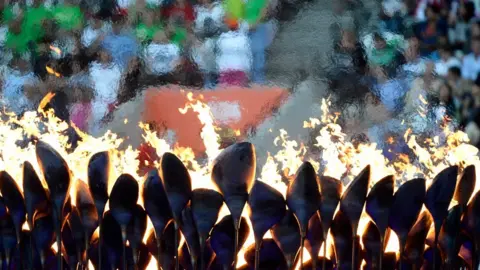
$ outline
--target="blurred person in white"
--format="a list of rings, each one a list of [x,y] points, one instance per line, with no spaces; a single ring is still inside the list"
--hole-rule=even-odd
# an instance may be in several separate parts
[[[214,38],[205,38],[201,37],[193,40],[192,53],[192,57],[202,74],[204,83],[204,89],[213,89],[215,86],[216,75],[215,52],[215,42]]]
[[[120,68],[113,61],[107,50],[101,50],[98,55],[98,60],[92,63],[89,68],[90,79],[93,82],[94,96],[92,104],[92,124],[90,132],[96,135],[103,125],[104,119],[109,112],[113,109],[116,103],[119,89],[121,83],[122,75]]]
[[[428,5],[431,5],[440,6],[443,4],[444,0],[417,0],[416,8],[415,13],[415,19],[420,22],[424,21],[427,19],[427,15],[426,13]]]
[[[14,112],[15,114],[20,115],[25,111],[34,109],[34,102],[29,98],[29,94],[36,88],[34,86],[38,83],[38,79],[36,78],[29,65],[29,62],[24,58],[17,57],[11,60],[10,64],[5,73],[2,82],[2,97],[4,105],[8,111]]]
[[[419,48],[420,46],[419,41],[417,37],[413,36],[408,39],[408,46],[404,54],[406,62],[402,67],[403,71],[407,73],[408,76],[412,79],[415,77],[420,76],[425,73],[426,69],[426,61],[420,56],[420,52]]]
[[[217,72],[215,64],[215,53],[216,39],[217,39],[221,29],[224,25],[225,12],[221,3],[217,2],[213,2],[210,0],[203,0],[202,2],[194,7],[195,13],[194,32],[198,38],[194,40],[192,48],[192,55],[193,59],[202,73],[204,82],[204,88],[211,89],[215,87],[216,74]]]
[[[461,67],[462,65],[461,61],[452,54],[454,53],[452,49],[449,45],[444,45],[439,48],[439,52],[440,58],[439,60],[435,62],[435,72],[440,76],[444,77],[447,75],[449,68],[454,67]]]
[[[240,26],[237,20],[229,18],[225,21],[229,30],[221,34],[218,39],[216,44],[217,52],[216,63],[219,74],[219,81],[220,85],[226,85],[245,86],[248,84],[249,74],[252,64],[252,59],[250,41],[245,26],[241,27]]]
[[[471,43],[471,53],[467,55],[463,58],[462,69],[462,76],[463,78],[468,80],[473,81],[475,80],[480,70],[480,36],[476,36],[472,38]]]
[[[472,2],[468,2],[460,1],[460,3],[456,2],[452,2],[452,9],[450,12],[448,19],[448,38],[450,43],[458,49],[463,49],[469,46],[467,44],[469,36],[469,29],[472,22],[475,16],[475,10],[474,6]]]
[[[223,7],[221,2],[217,1],[206,0],[202,0],[200,3],[194,6],[195,16],[194,26],[194,30],[195,34],[200,35],[204,35],[206,31],[212,31],[204,28],[215,28],[219,29],[223,26],[225,11]],[[206,23],[207,20],[210,23]]]
[[[165,32],[163,31],[157,31],[154,37],[152,42],[144,49],[144,59],[146,66],[147,74],[156,76],[158,81],[162,84],[168,83],[172,80],[169,79],[175,71],[180,63],[181,59],[180,50],[179,46],[169,40]]]
[[[89,19],[86,27],[85,27],[81,36],[81,41],[82,45],[86,48],[88,48],[101,36],[109,31],[110,31],[110,25],[109,25],[104,22],[99,18],[95,16],[93,16],[93,17]]]

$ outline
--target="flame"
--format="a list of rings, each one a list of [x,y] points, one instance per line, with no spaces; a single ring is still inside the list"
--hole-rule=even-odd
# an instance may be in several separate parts
[[[61,48],[60,50],[59,48],[52,45],[49,46],[50,50],[51,50],[57,54],[60,55],[62,54]]]
[[[48,66],[45,66],[46,70],[49,74],[55,75],[56,77],[60,77],[61,75],[61,74],[57,72],[52,68]]]
[[[468,144],[468,136],[460,131],[453,131],[446,118],[441,125],[441,133],[429,139],[421,140],[410,128],[405,132],[404,138],[414,155],[399,154],[397,159],[389,162],[375,143],[354,143],[348,140],[337,121],[340,114],[329,111],[330,103],[329,99],[323,99],[321,103],[322,115],[318,118],[311,118],[303,123],[305,128],[318,130],[313,145],[308,146],[291,138],[285,130],[278,130],[279,134],[273,143],[278,147],[277,153],[269,153],[265,164],[262,164],[257,180],[268,184],[286,196],[287,186],[285,179],[291,179],[304,161],[310,161],[320,175],[327,175],[340,179],[346,185],[368,164],[375,168],[372,172],[372,184],[387,175],[395,176],[397,185],[419,175],[431,180],[438,172],[451,165],[458,165],[462,168],[472,164],[480,168],[478,149]],[[62,155],[70,168],[73,181],[87,181],[87,164],[92,155],[101,151],[108,151],[112,164],[109,184],[110,190],[119,174],[128,173],[141,182],[144,176],[139,174],[138,151],[125,144],[123,139],[109,131],[99,137],[93,137],[75,128],[81,139],[74,150],[70,144],[66,132],[70,126],[55,117],[52,111],[45,111],[46,104],[55,96],[52,92],[44,97],[37,112],[27,112],[19,119],[9,112],[0,112],[0,170],[5,170],[21,184],[23,161],[30,161],[41,178],[42,176],[35,155],[34,141],[28,139],[33,137],[49,144]],[[208,105],[202,102],[203,96],[186,93],[188,102],[184,108],[178,108],[182,114],[190,110],[196,113],[203,126],[200,134],[205,146],[206,159],[196,157],[191,148],[170,143],[147,124],[138,123],[144,141],[154,147],[157,155],[161,156],[166,152],[173,152],[185,163],[191,175],[193,189],[202,188],[216,189],[210,177],[211,163],[221,151],[220,140],[215,121]],[[240,250],[237,268],[246,264],[243,255],[247,247],[254,243],[253,230]],[[398,252],[398,239],[392,231],[385,250]],[[357,234],[362,235],[370,218],[363,214]],[[331,259],[333,239],[329,233],[327,240],[327,257]],[[230,213],[224,205],[219,216],[219,220]],[[147,269],[156,269],[156,261],[152,258]],[[71,195],[74,199],[76,185],[72,182]],[[61,76],[47,66],[47,72]],[[249,227],[248,208],[242,214],[247,218]],[[147,232],[154,228],[149,219]],[[309,260],[308,252],[304,252],[304,262]],[[475,192],[480,189],[480,181],[477,181]],[[396,139],[392,138],[389,142],[396,143]],[[144,205],[140,197],[138,204]],[[323,246],[319,255],[323,257]],[[272,237],[268,232],[265,238]],[[147,241],[148,233],[143,240]],[[158,166],[158,160],[153,165]]]

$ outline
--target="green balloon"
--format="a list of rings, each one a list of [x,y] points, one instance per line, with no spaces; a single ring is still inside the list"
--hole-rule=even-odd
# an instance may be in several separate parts
[[[266,0],[250,0],[246,3],[245,8],[245,14],[244,18],[249,24],[253,24],[258,22],[261,18],[260,17],[264,8],[266,8],[268,1]]]
[[[244,4],[243,0],[225,0],[224,4],[225,6],[225,10],[227,11],[228,15],[234,18],[235,19],[239,19],[243,18],[244,10]]]

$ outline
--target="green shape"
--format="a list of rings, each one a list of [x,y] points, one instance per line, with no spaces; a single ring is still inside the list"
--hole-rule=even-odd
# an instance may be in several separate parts
[[[181,27],[177,27],[171,39],[171,41],[180,47],[182,47],[187,37],[187,31],[186,29]]]
[[[224,6],[227,13],[227,14],[235,19],[239,19],[243,18],[244,15],[245,5],[243,1],[244,0],[225,0],[224,2]]]
[[[139,23],[135,29],[135,33],[137,38],[141,43],[145,43],[151,41],[154,37],[157,32],[158,31],[163,29],[164,28],[160,25],[154,24],[155,25],[148,26],[143,23]]]
[[[26,10],[23,23],[22,24],[22,32],[24,31],[28,33],[28,34],[32,40],[37,41],[44,37],[45,31],[43,25],[43,21],[48,20],[52,18],[52,12],[43,5],[42,5],[38,7],[31,7]]]
[[[14,20],[15,16],[14,10],[12,5],[7,5],[2,12],[2,17],[3,23],[7,24]]]
[[[54,8],[53,17],[56,22],[60,28],[68,31],[81,28],[83,25],[84,17],[80,7],[76,6],[61,5]]]
[[[5,45],[6,48],[12,50],[13,54],[18,54],[20,55],[28,52],[29,48],[28,49],[28,44],[30,40],[30,37],[25,33],[21,33],[17,35],[10,32],[8,32],[6,36]]]
[[[245,13],[244,20],[248,22],[250,24],[255,24],[259,22],[260,21],[263,10],[267,7],[268,1],[266,0],[249,0],[245,5]]]
[[[384,49],[380,50],[373,48],[370,58],[371,63],[376,65],[383,66],[389,65],[395,58],[397,54],[397,47],[396,45],[391,43],[387,43],[386,47]]]

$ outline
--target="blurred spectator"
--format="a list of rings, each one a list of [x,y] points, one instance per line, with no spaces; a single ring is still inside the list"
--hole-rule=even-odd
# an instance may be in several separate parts
[[[396,45],[391,42],[387,42],[383,36],[379,33],[374,33],[373,38],[374,42],[374,46],[373,50],[369,59],[371,64],[381,66],[387,66],[392,64],[399,65],[395,62],[399,56],[399,52]]]
[[[60,29],[66,31],[80,30],[83,26],[83,21],[84,19],[83,14],[79,6],[74,4],[73,0],[64,0],[62,4],[55,6],[53,10],[53,17],[59,28]]]
[[[470,92],[466,94],[464,94],[461,98],[461,103],[459,107],[459,115],[460,119],[459,126],[463,128],[466,127],[471,120],[472,119],[472,115],[475,110],[475,102],[473,97]]]
[[[343,30],[341,35],[341,39],[339,43],[334,45],[335,56],[334,64],[336,68],[347,70],[354,73],[361,75],[365,75],[367,68],[367,63],[365,53],[361,45],[358,41],[357,36],[355,32],[350,30]]]
[[[6,108],[18,115],[20,115],[25,111],[34,109],[34,103],[28,98],[26,93],[29,91],[33,91],[33,87],[37,82],[36,78],[30,68],[27,60],[20,58],[14,58],[11,62],[10,66],[3,78],[2,98]]]
[[[13,54],[18,56],[23,55],[29,52],[30,46],[31,38],[27,32],[23,31],[21,26],[22,22],[21,18],[19,18],[11,22],[6,36],[5,44],[5,48],[10,50]]]
[[[453,93],[452,89],[447,82],[443,82],[439,89],[438,104],[437,110],[439,111],[437,113],[440,115],[449,117],[450,119],[454,119],[459,120],[460,118],[459,112],[457,110],[457,106],[455,105]]]
[[[194,21],[195,17],[195,13],[193,8],[191,4],[186,0],[175,0],[173,4],[169,5],[162,10],[162,17],[168,20],[171,18],[177,18],[189,25]]]
[[[135,32],[138,41],[144,45],[152,41],[154,37],[157,32],[162,30],[163,27],[157,22],[155,20],[155,15],[153,11],[149,10],[143,12],[142,16],[139,20],[138,24],[136,25]]]
[[[273,34],[275,26],[273,21],[272,16],[276,6],[276,2],[272,0],[250,0],[246,2],[245,11],[245,19],[250,29],[250,44],[252,51],[252,65],[251,78],[252,82],[259,84],[263,84],[266,82],[265,77],[265,72],[266,50],[272,41],[273,39]]]
[[[387,73],[387,70],[383,67],[378,66],[374,68],[373,67],[373,71],[376,82],[372,91],[376,92],[381,101],[387,110],[393,115],[397,114],[403,106],[403,101],[404,97],[408,90],[408,89],[402,80],[399,80],[394,72]]]
[[[215,59],[215,48],[216,46],[214,38],[200,38],[195,40],[192,49],[192,56],[199,69],[203,76],[204,88],[209,89],[213,89],[216,83],[217,71]]]
[[[90,73],[90,77],[93,83],[95,94],[92,105],[93,106],[92,111],[93,111],[92,120],[93,126],[91,132],[96,133],[103,123],[104,118],[113,108],[116,102],[122,76],[121,70],[113,60],[108,51],[104,50],[99,53],[98,60],[92,63],[89,69]]]
[[[75,87],[80,89],[84,88],[88,88],[93,86],[93,82],[92,82],[88,72],[88,66],[86,63],[82,63],[82,59],[78,57],[73,59],[70,63],[72,67],[72,75],[68,78],[68,83],[71,87]]]
[[[405,52],[405,58],[406,62],[402,68],[408,75],[413,76],[419,76],[425,73],[426,68],[426,64],[424,59],[420,55],[419,45],[419,41],[417,37],[411,37],[408,41],[408,46]]]
[[[24,18],[22,26],[22,34],[25,33],[29,38],[33,42],[37,42],[44,38],[46,34],[46,29],[49,29],[45,26],[48,22],[48,20],[52,19],[52,14],[51,10],[46,7],[43,0],[33,0],[33,4],[27,8],[24,14]]]
[[[180,62],[180,50],[179,46],[169,40],[166,35],[164,31],[158,31],[155,35],[152,43],[151,43],[145,48],[144,57],[146,65],[147,70],[149,74],[157,76],[158,83],[163,84],[167,83],[172,82],[171,76],[176,69]]]
[[[120,89],[120,93],[118,95],[118,99],[116,103],[121,104],[130,100],[133,99],[142,88],[143,84],[141,84],[141,74],[141,70],[143,67],[140,62],[138,58],[133,58],[130,62],[126,74],[124,74],[124,82]]]
[[[112,31],[106,35],[103,39],[102,44],[102,48],[108,51],[116,65],[121,68],[122,71],[126,69],[130,60],[137,56],[138,50],[138,45],[136,41],[130,28],[125,25],[125,17],[119,15],[114,17],[112,24]]]
[[[218,39],[217,44],[217,53],[218,53],[216,61],[219,72],[219,83],[223,85],[229,85],[246,86],[248,82],[248,78],[251,67],[251,54],[250,41],[244,30],[240,30],[238,22],[233,19],[228,19],[227,22],[229,29],[229,31],[222,33]]]
[[[99,18],[97,16],[93,16],[95,17],[90,18],[87,25],[85,27],[81,36],[81,41],[82,45],[86,48],[90,47],[100,36],[104,35],[108,31],[110,31],[103,21]]]
[[[463,59],[462,70],[462,77],[468,80],[472,81],[476,79],[477,75],[480,70],[480,36],[476,36],[472,38],[471,45],[472,52],[464,57]]]
[[[451,67],[460,67],[463,65],[462,64],[459,59],[458,59],[453,55],[453,51],[451,47],[447,45],[445,45],[439,48],[439,54],[440,58],[439,60],[435,62],[435,71],[438,75],[443,77],[447,75],[448,71]]]
[[[450,13],[448,20],[448,34],[449,42],[453,45],[455,49],[463,50],[467,44],[468,46],[468,39],[470,35],[470,31],[469,29],[471,22],[475,15],[474,5],[472,2],[468,2],[460,1],[459,7],[457,13]]]
[[[382,0],[382,9],[380,14],[381,24],[380,28],[384,31],[386,31],[400,34],[403,33],[405,25],[404,24],[404,18],[403,16],[406,12],[406,7],[404,2],[400,0]]]
[[[454,97],[458,98],[460,100],[462,96],[466,93],[470,92],[471,86],[471,84],[466,80],[462,78],[461,74],[461,70],[458,66],[449,67],[446,78],[448,83],[452,89]]]
[[[88,87],[79,85],[73,88],[74,101],[70,108],[70,121],[78,128],[82,131],[88,132],[88,128],[89,119],[92,114],[92,110],[93,90]]]
[[[441,18],[440,13],[439,7],[430,3],[427,7],[425,12],[426,16],[426,21],[419,23],[416,27],[417,36],[420,41],[420,51],[421,55],[426,56],[430,54],[435,49],[435,45],[437,44],[439,37],[443,36],[447,36],[447,25],[445,20]]]
[[[195,34],[202,37],[206,37],[210,38],[220,31],[223,26],[225,11],[220,1],[203,0],[198,4],[194,7],[195,13],[195,17],[194,30]]]

